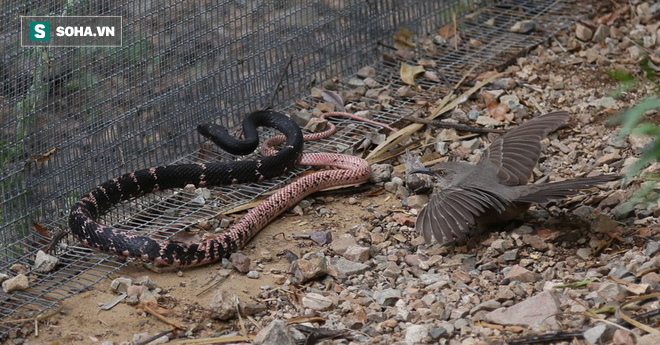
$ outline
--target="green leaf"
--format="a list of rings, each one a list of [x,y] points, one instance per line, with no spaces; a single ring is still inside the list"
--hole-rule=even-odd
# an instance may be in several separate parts
[[[556,289],[565,288],[577,288],[585,286],[592,282],[599,281],[596,279],[588,279],[590,280],[585,280],[567,284],[561,284],[555,285],[552,287]]]
[[[647,111],[655,109],[660,109],[660,99],[654,96],[646,99],[636,106],[622,113],[615,117],[609,122],[616,124],[618,123],[623,124],[619,134],[621,137],[629,135],[634,127],[636,126],[640,119]]]
[[[614,80],[620,82],[628,82],[635,81],[635,78],[631,73],[624,69],[620,68],[615,68],[617,69],[613,69],[606,72],[609,77]]]

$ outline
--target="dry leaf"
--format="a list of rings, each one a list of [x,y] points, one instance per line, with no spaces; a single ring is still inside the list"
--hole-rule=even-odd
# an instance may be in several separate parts
[[[489,107],[494,104],[498,104],[496,96],[486,91],[484,91],[480,93],[487,107]]]
[[[448,24],[444,26],[438,30],[438,34],[442,37],[446,39],[448,39],[456,35],[456,25],[452,23],[453,24]]]
[[[506,114],[508,113],[510,109],[505,104],[497,103],[498,104],[493,104],[488,107],[490,113],[492,118],[493,118],[500,121],[505,121],[507,118]]]
[[[185,231],[179,231],[181,232],[177,232],[173,237],[172,235],[171,241],[176,242],[187,244],[190,244],[197,243],[201,242],[201,236],[197,233],[192,233]]]
[[[435,72],[429,71],[425,71],[423,76],[425,78],[435,82],[439,82],[441,81],[437,74]]]
[[[448,40],[450,46],[454,47],[454,49],[458,49],[459,45],[461,45],[462,42],[462,38],[458,34]]]
[[[410,49],[402,48],[403,49],[398,49],[395,54],[401,58],[407,60],[411,60],[415,57],[415,53],[411,50]]]
[[[426,72],[423,66],[413,66],[402,62],[401,64],[400,75],[403,82],[409,85],[416,86],[415,78],[418,74]]]
[[[635,284],[633,283],[628,285],[624,288],[630,292],[636,295],[638,295],[645,294],[648,290],[650,285],[646,284]]]
[[[31,161],[35,161],[39,164],[41,164],[47,161],[53,153],[54,154],[57,150],[57,148],[54,148],[52,149],[46,153],[38,155],[30,156]]]
[[[412,32],[407,29],[403,27],[401,27],[394,35],[393,37],[395,41],[395,47],[399,49],[405,47],[415,48],[415,43],[410,39],[415,36]]]
[[[320,91],[324,100],[335,105],[336,110],[341,112],[345,112],[344,103],[344,102],[340,95],[333,91],[324,89]]]
[[[600,24],[612,25],[615,21],[619,19],[622,14],[624,15],[628,13],[630,8],[629,6],[625,6],[620,8],[609,14],[606,14],[595,21]]]
[[[486,71],[478,75],[475,79],[480,81],[483,80],[487,79],[493,75],[500,73],[495,70],[488,70],[490,71]]]
[[[422,58],[418,60],[418,64],[423,65],[421,66],[433,68],[437,65],[436,61]]]
[[[49,238],[53,237],[52,236],[48,230],[42,225],[39,223],[34,223],[32,227],[32,229],[40,234],[45,237]]]

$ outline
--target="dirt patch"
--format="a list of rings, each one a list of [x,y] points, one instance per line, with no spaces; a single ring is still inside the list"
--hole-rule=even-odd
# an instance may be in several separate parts
[[[243,251],[252,261],[252,266],[260,271],[259,279],[251,279],[235,271],[225,278],[220,278],[218,272],[223,267],[217,264],[180,271],[165,267],[160,273],[153,272],[136,262],[117,272],[112,277],[123,276],[134,279],[146,275],[163,291],[161,304],[172,312],[167,317],[190,328],[202,328],[207,335],[216,335],[240,329],[235,320],[227,322],[210,319],[208,307],[212,296],[224,290],[235,293],[242,303],[263,303],[259,296],[262,286],[277,286],[276,279],[271,272],[286,272],[290,265],[283,253],[287,249],[301,257],[305,252],[325,250],[310,240],[292,239],[292,235],[309,234],[314,231],[331,230],[334,238],[347,233],[355,225],[368,223],[364,220],[374,218],[374,212],[388,214],[399,203],[391,194],[369,197],[363,194],[354,196],[358,202],[352,205],[348,203],[348,197],[327,197],[313,198],[312,208],[324,207],[332,216],[319,216],[316,212],[299,216],[280,217],[259,233]],[[40,326],[40,335],[29,339],[30,343],[88,344],[103,341],[113,341],[117,343],[132,339],[134,334],[146,332],[152,335],[168,330],[168,326],[137,308],[121,302],[109,311],[102,311],[99,306],[114,300],[118,296],[110,287],[111,279],[104,279],[89,290],[63,301],[63,314],[52,318],[46,325]],[[265,262],[263,251],[269,251],[273,261]]]

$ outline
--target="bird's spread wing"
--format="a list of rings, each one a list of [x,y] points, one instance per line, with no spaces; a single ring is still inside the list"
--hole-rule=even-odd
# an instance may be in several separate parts
[[[541,150],[541,145],[540,141],[544,138],[551,132],[555,130],[568,121],[570,117],[568,113],[564,111],[560,111],[547,114],[526,122],[494,140],[485,152],[479,164],[484,164],[484,162],[489,162],[495,165],[498,170],[497,175],[503,185],[518,185],[527,184],[532,171],[540,156]]]
[[[479,188],[467,187],[450,187],[434,194],[427,205],[420,213],[416,221],[416,228],[429,244],[434,236],[438,242],[444,243],[455,239],[465,238],[470,226],[476,223],[476,218],[489,210],[504,211],[511,202],[502,196]]]

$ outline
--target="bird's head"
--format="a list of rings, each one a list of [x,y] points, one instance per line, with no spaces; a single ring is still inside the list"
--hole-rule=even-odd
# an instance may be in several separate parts
[[[444,163],[445,165],[441,164],[438,164],[430,168],[425,168],[427,167],[412,170],[409,174],[424,174],[432,176],[442,187],[450,185],[453,180],[455,176],[456,171],[449,166],[445,166],[448,163]]]

